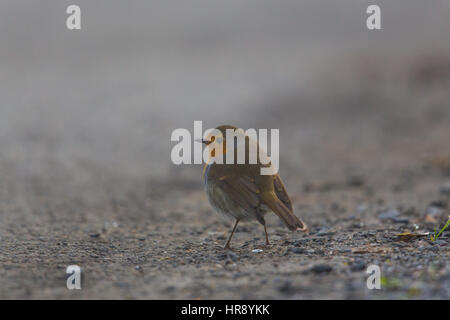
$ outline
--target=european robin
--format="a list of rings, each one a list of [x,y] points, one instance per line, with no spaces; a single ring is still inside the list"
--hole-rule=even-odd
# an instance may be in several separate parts
[[[216,128],[221,135],[210,135],[201,141],[207,146],[210,158],[214,157],[217,161],[208,161],[205,165],[203,171],[203,180],[206,192],[210,203],[215,210],[235,219],[235,223],[224,249],[230,249],[230,242],[239,222],[255,219],[264,226],[266,245],[270,245],[264,215],[271,210],[278,216],[291,231],[299,230],[307,232],[308,228],[306,224],[294,215],[291,202],[280,176],[276,173],[269,175],[261,175],[261,167],[270,167],[271,163],[264,151],[260,149],[260,145],[240,130],[245,139],[245,153],[246,161],[242,164],[237,163],[237,138],[233,137],[234,141],[234,164],[226,164],[227,144],[227,129],[238,130],[235,126],[223,125]],[[249,150],[256,150],[249,147],[252,143],[256,144],[258,155],[258,160],[252,164],[249,160]],[[261,162],[261,155],[266,157],[269,161]],[[218,164],[217,158],[223,156],[223,162]]]

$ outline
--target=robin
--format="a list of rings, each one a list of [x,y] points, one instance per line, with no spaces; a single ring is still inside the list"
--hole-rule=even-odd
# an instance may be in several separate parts
[[[264,164],[261,160],[261,155],[267,157],[264,151],[260,152],[259,144],[244,133],[245,139],[245,151],[246,159],[249,159],[250,144],[256,143],[257,151],[260,156],[254,165],[249,163],[239,164],[235,161],[231,164],[226,164],[227,144],[227,128],[236,131],[236,127],[229,125],[222,125],[215,129],[222,134],[211,135],[201,141],[207,146],[210,158],[214,157],[216,161],[207,161],[203,170],[203,180],[206,192],[210,203],[215,210],[235,219],[235,223],[224,249],[230,249],[230,242],[239,222],[255,219],[264,226],[266,245],[270,245],[264,216],[268,211],[273,211],[291,231],[299,230],[307,232],[308,228],[306,224],[294,215],[291,202],[280,176],[276,173],[269,175],[261,175],[261,167],[271,167],[270,159]],[[237,159],[236,137],[234,143],[234,160]],[[223,155],[223,161],[217,161]]]

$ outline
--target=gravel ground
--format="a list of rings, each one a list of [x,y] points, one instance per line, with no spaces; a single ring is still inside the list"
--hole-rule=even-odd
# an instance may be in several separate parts
[[[412,41],[415,54],[401,54],[389,45],[373,54],[369,42],[394,44],[408,24],[396,19],[396,10],[386,17],[387,29],[395,25],[393,32],[371,37],[342,23],[341,28],[308,28],[320,33],[302,37],[291,30],[303,30],[318,19],[308,19],[315,5],[283,5],[275,10],[270,1],[263,2],[253,17],[253,6],[242,10],[236,3],[217,6],[217,11],[174,12],[162,5],[146,10],[137,5],[128,10],[117,2],[126,16],[119,17],[114,9],[110,21],[98,19],[104,9],[80,1],[87,21],[83,33],[73,34],[54,27],[63,21],[55,17],[65,6],[44,5],[36,9],[14,6],[0,10],[0,35],[10,41],[0,59],[0,94],[3,99],[0,135],[0,299],[36,299],[333,299],[450,299],[449,230],[433,243],[426,234],[448,221],[450,200],[450,54],[448,49],[424,45],[422,52],[415,40],[434,41],[440,34],[427,29]],[[193,120],[205,120],[205,128],[227,123],[246,128],[280,128],[281,174],[292,199],[295,213],[310,226],[310,234],[290,233],[273,214],[267,217],[271,245],[265,248],[263,228],[256,222],[240,223],[232,242],[233,252],[221,249],[233,224],[212,210],[201,187],[201,166],[175,166],[170,163],[170,131],[181,126],[192,130]],[[66,289],[66,266],[74,264],[82,267],[82,290]],[[369,290],[366,285],[368,265],[380,266],[382,290]],[[441,30],[447,7],[435,6],[442,15],[432,20],[411,19],[418,25]],[[40,16],[54,14],[30,27],[18,22],[35,13]],[[273,20],[260,21],[254,17],[271,11]],[[172,28],[157,29],[169,18]],[[360,5],[349,17],[365,11]],[[413,1],[411,14],[421,2]],[[416,236],[398,236],[407,231]],[[342,19],[350,24],[361,20]],[[324,39],[321,45],[310,39]],[[361,51],[355,49],[358,38]]]

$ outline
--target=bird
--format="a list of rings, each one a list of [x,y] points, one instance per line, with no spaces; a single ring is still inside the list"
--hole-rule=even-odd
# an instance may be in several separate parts
[[[242,164],[237,163],[237,138],[234,138],[234,164],[226,164],[227,145],[226,134],[227,129],[238,130],[238,128],[230,125],[221,125],[216,128],[221,135],[210,135],[200,141],[207,146],[210,157],[203,167],[202,178],[207,197],[212,207],[218,212],[235,219],[235,223],[224,248],[231,250],[230,243],[240,221],[257,220],[264,228],[266,246],[270,245],[264,214],[273,211],[291,231],[301,230],[308,233],[308,227],[303,221],[294,215],[291,201],[284,185],[278,173],[262,176],[260,168],[271,166],[270,159],[265,164],[260,160],[262,156],[267,156],[256,141],[241,131],[245,138],[245,151],[246,159],[249,159],[250,144],[256,143],[258,153],[260,157],[256,163],[252,164],[246,162]],[[211,161],[212,157],[216,159],[220,156],[224,157],[222,163],[218,161]]]

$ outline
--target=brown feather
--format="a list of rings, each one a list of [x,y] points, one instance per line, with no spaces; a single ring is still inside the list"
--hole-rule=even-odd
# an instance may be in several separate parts
[[[285,224],[290,230],[295,231],[295,230],[308,231],[308,228],[305,223],[295,216],[292,212],[281,200],[277,198],[275,194],[271,194],[269,193],[263,197],[263,201]]]
[[[275,175],[274,176],[274,186],[275,192],[278,197],[291,212],[293,212],[292,204],[282,181],[279,175],[277,174]]]

